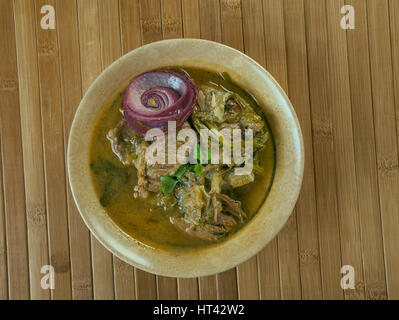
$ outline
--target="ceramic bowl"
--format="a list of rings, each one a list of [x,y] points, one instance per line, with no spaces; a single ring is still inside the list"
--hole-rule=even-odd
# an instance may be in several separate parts
[[[218,273],[234,267],[255,255],[272,240],[285,224],[295,205],[301,186],[304,164],[304,151],[301,131],[296,114],[287,96],[273,77],[259,64],[244,54],[230,47],[210,41],[194,39],[174,39],[155,42],[138,48],[118,59],[111,65],[93,82],[80,103],[71,128],[68,149],[68,161],[69,179],[75,201],[85,223],[95,237],[110,251],[124,261],[143,270],[164,276],[183,277],[196,277]],[[216,72],[228,72],[235,82],[256,97],[269,122],[275,139],[276,149],[276,166],[274,180],[266,200],[249,223],[225,241],[198,249],[160,249],[147,246],[128,235],[119,228],[107,214],[101,205],[92,183],[89,164],[89,151],[91,137],[96,123],[101,113],[134,76],[146,71],[168,66],[196,67],[210,69]]]

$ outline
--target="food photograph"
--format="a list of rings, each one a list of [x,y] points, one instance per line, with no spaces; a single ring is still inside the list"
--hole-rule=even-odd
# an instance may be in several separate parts
[[[221,316],[252,317],[272,300],[399,300],[399,0],[0,0],[0,300],[137,300],[132,305],[153,318],[175,317],[186,318]]]

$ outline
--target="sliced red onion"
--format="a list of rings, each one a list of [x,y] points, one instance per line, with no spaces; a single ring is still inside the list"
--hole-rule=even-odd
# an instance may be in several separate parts
[[[189,76],[184,73],[170,70],[157,70],[144,73],[134,78],[130,83],[125,90],[123,103],[125,111],[124,116],[129,125],[137,132],[144,136],[148,130],[152,128],[160,128],[167,134],[167,127],[168,121],[176,121],[176,130],[180,128],[192,113],[197,97],[197,90],[193,80]]]
[[[141,104],[151,108],[157,108],[159,109],[164,108],[168,105],[175,103],[178,98],[179,98],[179,94],[177,92],[170,88],[164,88],[161,87],[157,88],[153,88],[146,91],[141,97]],[[150,102],[152,98],[155,104],[150,103]]]

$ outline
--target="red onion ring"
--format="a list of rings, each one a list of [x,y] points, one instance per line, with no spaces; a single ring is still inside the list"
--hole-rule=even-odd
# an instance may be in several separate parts
[[[172,70],[157,70],[140,74],[131,81],[125,90],[123,103],[124,109],[124,117],[130,127],[141,135],[145,135],[148,130],[152,128],[159,128],[166,134],[168,133],[167,126],[169,121],[176,121],[176,130],[181,127],[191,114],[195,105],[197,96],[197,90],[193,80],[185,73]]]

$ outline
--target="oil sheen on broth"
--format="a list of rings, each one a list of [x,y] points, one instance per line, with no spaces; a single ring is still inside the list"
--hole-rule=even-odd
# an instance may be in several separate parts
[[[166,209],[156,205],[159,200],[155,194],[150,192],[147,198],[134,197],[133,187],[137,184],[137,171],[134,165],[127,166],[122,164],[117,155],[113,152],[111,144],[106,134],[118,125],[123,118],[122,111],[123,93],[120,93],[108,108],[104,110],[97,123],[92,138],[90,156],[90,162],[94,186],[106,212],[122,230],[140,242],[153,247],[197,247],[211,244],[216,242],[190,235],[175,226],[170,220],[170,216],[177,213],[178,209],[176,205]],[[265,200],[273,179],[275,166],[275,147],[272,133],[268,124],[255,100],[247,93],[220,75],[207,70],[186,68],[183,70],[188,73],[198,88],[208,84],[216,85],[226,90],[237,93],[248,103],[255,104],[256,110],[263,118],[266,123],[268,134],[268,138],[263,149],[259,151],[259,159],[263,172],[257,174],[254,181],[241,187],[236,188],[229,193],[236,200],[240,201],[243,209],[248,216],[243,223],[239,224],[227,237],[222,237],[217,241],[223,241],[247,223]]]

